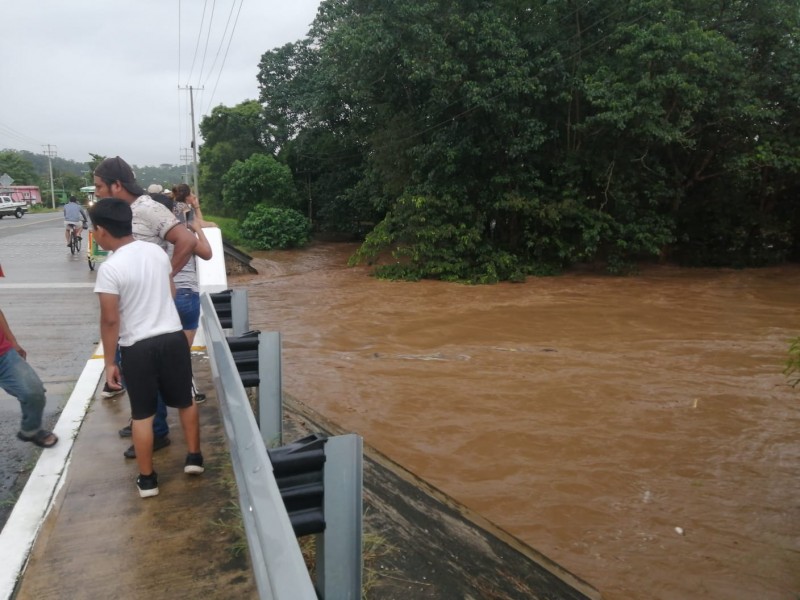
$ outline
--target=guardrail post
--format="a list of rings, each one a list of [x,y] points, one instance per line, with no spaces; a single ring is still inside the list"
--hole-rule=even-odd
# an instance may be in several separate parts
[[[220,292],[207,294],[211,301],[221,329],[231,329],[233,325],[231,301],[232,290],[228,289]]]
[[[241,335],[250,330],[249,323],[249,311],[247,290],[239,289],[232,289],[230,301],[232,322],[233,335],[237,336]]]
[[[362,498],[363,476],[363,439],[352,433],[328,438],[325,448],[326,461],[324,471],[324,510],[326,530],[316,536],[316,592],[324,599],[360,600],[361,596],[362,572],[363,502]]]
[[[265,446],[269,448],[282,445],[283,441],[282,434],[283,405],[282,400],[281,351],[281,336],[279,332],[262,332],[259,336],[259,348],[258,352],[259,362],[259,381],[258,400],[259,424]]]
[[[249,331],[249,313],[247,290],[229,289],[219,292],[209,294],[213,304],[220,326],[224,329],[233,329],[233,336],[240,336]]]

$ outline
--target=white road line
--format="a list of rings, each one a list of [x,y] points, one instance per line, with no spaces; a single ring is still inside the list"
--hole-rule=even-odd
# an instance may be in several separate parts
[[[0,598],[7,599],[12,597],[18,579],[27,563],[28,557],[38,533],[58,491],[64,483],[74,441],[104,369],[104,358],[94,358],[88,361],[53,431],[60,439],[54,447],[43,450],[13,510],[0,534]],[[98,346],[94,355],[102,355],[102,347]]]
[[[29,289],[31,290],[40,289],[50,290],[59,289],[94,288],[95,284],[91,282],[71,283],[8,283],[0,282],[0,289]]]

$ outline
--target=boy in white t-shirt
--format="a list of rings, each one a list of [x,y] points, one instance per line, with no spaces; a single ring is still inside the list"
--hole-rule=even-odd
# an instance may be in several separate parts
[[[192,398],[190,349],[174,303],[170,261],[165,251],[156,244],[135,240],[132,234],[132,212],[129,202],[114,198],[104,198],[91,207],[90,216],[95,229],[94,238],[104,250],[114,252],[100,265],[94,290],[99,297],[101,336],[104,348],[114,348],[119,340],[132,416],[132,437],[140,474],[136,481],[140,496],[144,498],[158,495],[157,476],[153,468],[153,423],[159,391],[167,406],[177,407],[188,449],[184,473],[199,474],[204,471],[200,442],[198,410]],[[121,382],[120,369],[114,361],[114,353],[106,352],[106,382],[115,389]]]

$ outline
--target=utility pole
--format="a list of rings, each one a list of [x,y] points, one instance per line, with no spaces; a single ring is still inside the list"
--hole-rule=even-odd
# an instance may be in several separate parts
[[[198,181],[198,172],[197,147],[195,129],[195,119],[193,97],[193,91],[196,89],[204,89],[203,87],[195,88],[191,86],[178,89],[188,89],[190,96],[191,125],[192,131],[192,139],[191,146],[193,154],[193,168],[194,194],[199,200],[200,196]]]
[[[55,209],[54,183],[53,181],[52,158],[57,155],[57,151],[56,146],[52,146],[49,144],[43,145],[44,150],[44,154],[48,156],[49,168],[49,174],[51,190],[51,194],[52,208]]]
[[[184,172],[183,183],[189,183],[189,178],[188,167],[191,157],[191,155],[188,148],[181,148],[181,159],[184,163]]]

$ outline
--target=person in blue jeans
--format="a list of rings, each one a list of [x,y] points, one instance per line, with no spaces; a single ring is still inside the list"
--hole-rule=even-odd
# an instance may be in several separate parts
[[[198,239],[181,224],[168,208],[152,199],[137,182],[134,173],[129,164],[120,157],[105,158],[94,170],[95,197],[100,198],[111,197],[121,199],[129,203],[133,214],[132,231],[135,239],[156,244],[166,251],[171,246],[171,276],[175,277],[185,265],[194,252]],[[170,444],[166,419],[166,407],[159,401],[154,422],[154,451],[163,448]],[[123,387],[113,387],[106,384],[100,396],[107,398],[123,391]],[[124,453],[127,458],[135,458],[135,451],[132,446]],[[119,433],[124,437],[131,431],[124,427]],[[123,370],[124,365],[117,361]]]
[[[153,452],[162,449],[172,444],[169,438],[170,429],[167,420],[167,407],[159,393],[157,401],[156,411],[153,422]],[[106,384],[101,395],[106,398],[111,397],[125,392],[124,377],[124,371],[122,367],[121,352],[120,347],[117,346],[115,358],[115,363],[120,366],[120,371],[123,378],[123,385],[121,389],[117,390],[113,390]],[[119,435],[124,438],[132,436],[132,423],[129,421],[128,425],[119,430]],[[135,448],[132,444],[123,454],[127,458],[133,459],[136,458]]]
[[[174,202],[172,211],[176,218],[190,230],[198,239],[192,255],[182,269],[173,278],[176,290],[174,300],[188,344],[191,349],[199,324],[200,306],[196,259],[209,260],[214,252],[201,227],[207,224],[202,218],[198,200],[191,192],[187,184],[179,184],[174,191]],[[170,446],[169,427],[167,420],[167,407],[159,395],[156,413],[153,423],[154,439],[154,451]],[[131,424],[119,430],[120,437],[131,437]],[[125,458],[136,458],[134,446],[132,444],[124,453]],[[198,403],[204,400],[205,396],[193,389],[193,397]],[[168,253],[172,256],[173,247],[169,246]],[[124,377],[124,364],[121,368]],[[118,355],[116,362],[120,364]]]
[[[35,371],[26,360],[27,354],[17,341],[1,309],[0,311],[0,387],[20,402],[22,415],[21,426],[17,436],[20,440],[32,443],[40,447],[47,448],[54,446],[59,438],[53,433],[41,428],[43,411],[46,401],[46,393],[43,383]]]

